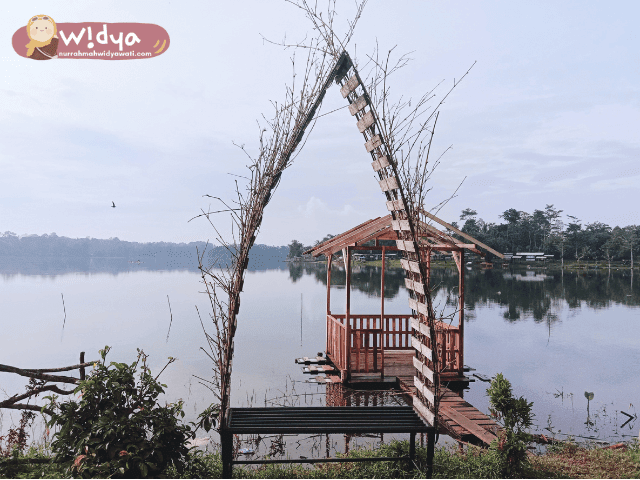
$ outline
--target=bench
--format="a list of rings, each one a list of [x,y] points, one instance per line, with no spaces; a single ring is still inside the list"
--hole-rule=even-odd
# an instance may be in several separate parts
[[[246,464],[290,463],[317,463],[375,461],[387,461],[403,459],[415,460],[415,437],[417,433],[428,433],[427,462],[427,477],[431,477],[435,436],[435,429],[425,424],[410,406],[396,407],[382,406],[384,407],[284,407],[262,408],[230,408],[227,420],[227,424],[220,429],[223,470],[223,478],[231,478],[233,465]],[[233,460],[233,435],[246,434],[363,434],[366,433],[410,433],[409,457],[329,458],[265,460]]]

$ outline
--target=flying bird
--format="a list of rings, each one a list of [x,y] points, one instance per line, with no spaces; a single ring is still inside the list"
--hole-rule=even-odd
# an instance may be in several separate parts
[[[114,202],[112,200],[112,206],[110,207],[115,208],[116,208],[116,206]]]

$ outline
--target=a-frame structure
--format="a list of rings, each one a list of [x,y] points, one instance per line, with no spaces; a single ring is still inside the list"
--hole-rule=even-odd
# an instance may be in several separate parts
[[[289,158],[302,139],[307,127],[313,119],[332,81],[341,86],[341,94],[349,103],[349,112],[355,117],[357,126],[365,141],[364,147],[371,156],[373,169],[378,179],[389,212],[390,230],[395,234],[396,248],[402,252],[402,263],[410,295],[409,304],[413,312],[408,321],[407,334],[410,341],[416,391],[413,397],[413,408],[427,425],[418,420],[419,425],[411,423],[377,422],[383,413],[372,412],[365,423],[352,420],[353,411],[342,412],[332,408],[333,414],[326,413],[322,424],[307,425],[306,415],[301,412],[278,412],[276,424],[247,427],[257,421],[243,418],[243,409],[231,409],[225,425],[220,426],[224,478],[230,478],[232,465],[239,463],[265,463],[250,461],[234,461],[231,446],[234,433],[327,433],[352,432],[355,426],[371,432],[391,431],[390,427],[411,433],[410,458],[415,454],[415,433],[427,430],[428,436],[426,476],[430,477],[433,465],[435,431],[438,431],[439,406],[441,399],[440,382],[446,363],[439,358],[437,345],[444,324],[436,319],[429,290],[429,262],[431,251],[438,247],[430,242],[422,243],[421,238],[425,237],[420,215],[431,218],[429,213],[421,210],[422,205],[410,205],[400,179],[389,141],[383,134],[377,113],[361,77],[347,52],[343,51],[325,81],[308,113],[295,126],[291,142],[283,152],[277,168],[284,168]],[[264,196],[263,207],[268,202],[282,172],[276,171]],[[392,407],[391,417],[398,414],[398,407]],[[303,415],[294,418],[286,417],[288,413]],[[463,260],[463,251],[459,251],[459,260]],[[254,236],[249,241],[250,245],[255,240]]]
[[[413,311],[411,342],[415,350],[416,377],[420,385],[413,401],[414,408],[429,425],[435,426],[438,408],[441,366],[437,355],[434,341],[436,337],[436,321],[429,291],[427,261],[420,253],[419,237],[417,227],[408,208],[406,196],[398,175],[397,164],[388,145],[388,140],[383,137],[377,113],[360,75],[347,53],[343,52],[338,62],[335,80],[341,87],[341,94],[349,103],[349,112],[357,119],[357,128],[364,135],[366,151],[371,155],[373,169],[378,177],[380,186],[385,198],[387,207],[391,215],[391,226],[397,237],[397,246],[403,253],[403,265],[410,293],[410,305]]]

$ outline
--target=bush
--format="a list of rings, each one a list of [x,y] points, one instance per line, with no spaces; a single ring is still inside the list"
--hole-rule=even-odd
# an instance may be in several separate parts
[[[492,443],[491,449],[497,451],[502,463],[502,477],[521,477],[528,466],[527,446],[531,439],[527,429],[531,427],[533,418],[532,409],[533,402],[529,403],[522,397],[514,399],[510,382],[500,373],[492,381],[490,387],[486,390],[489,396],[491,413],[502,423],[504,430],[499,434],[499,438]]]
[[[191,426],[179,424],[178,417],[185,417],[181,403],[158,406],[157,399],[167,386],[157,382],[146,365],[146,355],[139,349],[137,360],[130,365],[113,362],[106,366],[105,359],[110,347],[106,347],[100,351],[102,361],[94,365],[94,370],[78,387],[75,392],[81,394],[81,400],[56,403],[56,396],[47,397],[54,413],[46,424],[50,427],[56,425],[60,428],[50,445],[57,461],[72,461],[68,473],[74,476],[91,477],[150,477],[159,475],[170,465],[181,471],[188,456],[187,440],[191,435]],[[136,383],[135,375],[139,369],[139,378]],[[170,357],[169,363],[175,360]]]

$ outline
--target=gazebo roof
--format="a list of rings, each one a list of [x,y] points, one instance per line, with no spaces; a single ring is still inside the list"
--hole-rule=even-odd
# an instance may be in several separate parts
[[[311,254],[315,257],[321,255],[331,255],[349,246],[361,246],[365,243],[372,240],[398,240],[397,235],[392,226],[392,218],[390,214],[384,217],[379,217],[367,221],[326,241],[319,244],[303,253]],[[466,244],[444,232],[437,229],[433,226],[424,222],[420,222],[422,245],[437,251],[459,251],[465,249],[484,256],[486,254],[482,250],[488,251],[499,257],[504,258],[502,254],[489,247],[476,239],[429,213],[424,213],[427,217],[472,242]]]

